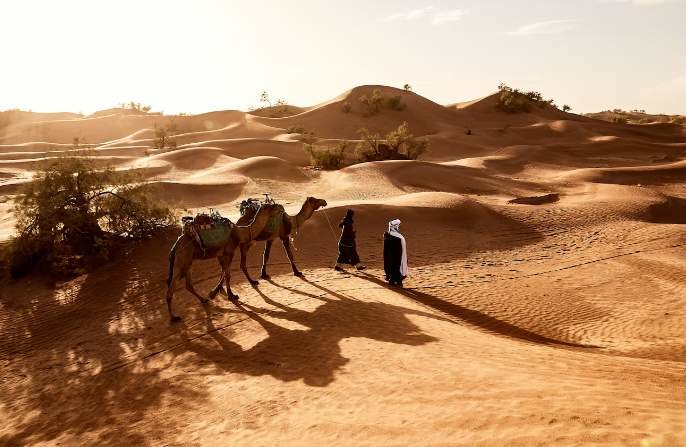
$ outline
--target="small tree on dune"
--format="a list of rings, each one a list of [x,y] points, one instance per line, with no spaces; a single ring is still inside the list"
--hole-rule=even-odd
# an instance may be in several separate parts
[[[404,90],[411,93],[412,89],[411,85],[406,83],[403,87]]]
[[[363,162],[370,161],[395,160],[415,160],[427,150],[430,142],[424,138],[417,138],[410,132],[408,122],[403,122],[397,128],[390,132],[383,138],[377,133],[373,133],[365,128],[358,130],[361,140],[358,144],[356,151],[359,161]]]
[[[304,148],[310,157],[311,163],[316,167],[326,170],[332,170],[341,168],[345,157],[345,153],[350,143],[344,139],[334,146],[316,146],[311,143],[304,144]]]
[[[46,267],[49,272],[60,274],[74,273],[95,259],[106,260],[118,243],[126,239],[150,236],[156,228],[170,224],[174,219],[169,209],[153,202],[135,174],[118,172],[111,168],[98,169],[90,156],[57,159],[37,175],[34,181],[26,185],[16,200],[17,236],[11,241],[9,261],[11,274],[16,277],[26,273],[35,266]]]
[[[374,115],[380,112],[384,99],[384,97],[380,89],[374,89],[371,96],[363,95],[359,97],[359,101],[366,106],[367,110],[366,115],[369,116]]]
[[[408,122],[403,122],[399,127],[386,135],[386,140],[391,149],[395,154],[404,155],[409,159],[415,160],[427,150],[429,144],[427,139],[416,139],[412,133],[410,133]]]
[[[175,136],[177,132],[176,123],[172,122],[166,126],[158,127],[155,122],[154,127],[155,137],[153,143],[153,148],[161,150],[167,148],[172,149],[176,149],[177,145]]]
[[[266,106],[262,106],[262,108],[268,107],[272,108],[272,104],[268,93],[265,89],[260,95],[260,103],[262,103],[266,104]]]
[[[565,112],[569,112],[573,109],[570,106],[565,104],[564,106],[563,104],[562,110]]]

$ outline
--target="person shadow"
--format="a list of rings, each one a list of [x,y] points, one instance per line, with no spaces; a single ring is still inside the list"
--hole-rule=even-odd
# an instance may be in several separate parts
[[[533,332],[524,328],[520,327],[474,309],[468,308],[422,292],[418,290],[393,286],[382,280],[366,272],[350,273],[356,277],[360,278],[389,289],[425,306],[438,311],[455,319],[488,332],[523,341],[545,345],[553,345],[578,348],[600,348],[599,346],[575,343],[556,339]]]
[[[425,334],[407,316],[414,315],[447,321],[444,317],[404,307],[373,301],[360,300],[335,292],[315,283],[305,280],[320,290],[320,294],[283,286],[273,281],[269,282],[278,287],[285,288],[303,298],[297,302],[307,301],[307,308],[311,307],[310,299],[315,303],[317,308],[305,310],[274,301],[258,288],[254,289],[264,302],[274,308],[268,309],[243,302],[235,303],[245,316],[259,325],[267,335],[249,349],[244,350],[239,343],[231,340],[213,323],[212,312],[221,311],[216,307],[206,309],[206,332],[214,340],[212,344],[189,338],[183,346],[227,372],[256,376],[268,375],[285,382],[301,380],[307,385],[315,387],[325,387],[333,382],[338,371],[350,361],[341,352],[340,342],[345,339],[356,338],[366,338],[377,342],[397,344],[416,347],[437,341],[435,337]],[[284,324],[277,324],[280,319]]]

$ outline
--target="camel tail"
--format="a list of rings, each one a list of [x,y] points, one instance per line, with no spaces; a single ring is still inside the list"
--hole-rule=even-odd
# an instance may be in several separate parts
[[[170,286],[173,278],[174,266],[176,254],[177,247],[183,236],[180,236],[175,242],[171,249],[169,256],[169,272],[167,281],[167,285]]]

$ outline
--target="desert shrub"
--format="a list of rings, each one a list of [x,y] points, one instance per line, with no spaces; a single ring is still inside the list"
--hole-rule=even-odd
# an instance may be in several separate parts
[[[306,132],[306,129],[302,126],[288,126],[290,127],[286,128],[286,132],[289,134],[302,134]]]
[[[16,277],[25,274],[34,266],[40,266],[52,273],[60,275],[73,273],[94,261],[109,259],[112,250],[126,239],[150,236],[155,229],[172,223],[173,217],[169,209],[154,202],[134,174],[117,172],[111,168],[97,169],[90,157],[58,159],[38,174],[35,180],[26,186],[16,200],[17,235],[11,242],[9,260],[11,274]]]
[[[288,134],[299,134],[297,138],[305,144],[313,144],[317,139],[315,135],[314,131],[309,130],[302,126],[292,126],[286,129]]]
[[[406,104],[402,103],[402,99],[400,95],[394,95],[396,96],[389,97],[386,101],[386,105],[389,109],[397,111],[401,111],[406,109],[407,108]]]
[[[313,144],[304,144],[304,148],[310,157],[312,165],[319,168],[327,170],[334,170],[342,167],[345,157],[345,152],[350,142],[344,140],[333,146],[316,146]]]
[[[175,136],[177,132],[177,127],[173,122],[166,126],[158,127],[156,122],[154,125],[154,129],[155,135],[153,142],[153,147],[156,149],[176,149],[177,145]]]
[[[517,89],[513,89],[503,84],[499,85],[499,91],[497,107],[502,110],[509,113],[515,113],[528,112],[530,111],[531,101],[527,96]]]
[[[269,93],[265,90],[260,93],[259,100],[260,106],[256,108],[252,107],[252,106],[248,108],[252,111],[258,111],[269,110],[270,114],[269,117],[277,117],[281,114],[289,112],[289,107],[285,99],[279,99],[273,104]]]
[[[612,118],[612,122],[619,124],[626,124],[628,123],[628,119],[624,117],[620,116],[616,116]]]
[[[374,161],[383,159],[380,146],[384,142],[379,133],[371,133],[367,128],[362,128],[357,131],[360,136],[360,141],[357,145],[356,150],[356,154],[358,162]]]
[[[343,103],[342,110],[344,113],[350,113],[352,109],[352,108],[351,104],[347,101],[346,101]]]
[[[123,109],[127,109],[138,112],[148,113],[152,110],[150,105],[144,105],[139,102],[129,101],[131,102],[125,103],[121,103],[120,102],[119,107]]]
[[[563,104],[562,110],[565,112],[569,112],[573,109],[570,106],[565,104],[564,106]]]
[[[525,92],[515,88],[512,88],[502,83],[498,87],[499,92],[496,107],[508,113],[515,113],[530,112],[532,105],[541,108],[551,107],[556,108],[553,99],[545,100],[540,92],[532,91]]]
[[[392,151],[397,154],[403,155],[409,159],[415,160],[427,150],[429,144],[427,139],[417,139],[410,132],[409,127],[407,122],[403,122],[399,127],[386,135],[386,140]]]
[[[398,128],[390,132],[382,139],[380,135],[376,133],[372,133],[365,128],[358,130],[361,140],[358,144],[356,151],[357,157],[359,162],[390,160],[399,160],[416,159],[420,156],[428,149],[429,141],[424,138],[416,138],[410,132],[407,122],[403,122]]]
[[[411,85],[406,83],[403,87],[404,90],[411,93],[412,89]]]
[[[379,89],[374,89],[371,96],[363,95],[359,97],[359,101],[367,108],[365,115],[368,116],[374,115],[380,112],[382,106],[384,101],[384,97]]]

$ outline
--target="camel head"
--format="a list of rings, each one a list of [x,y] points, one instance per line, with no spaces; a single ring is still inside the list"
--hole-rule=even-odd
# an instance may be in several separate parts
[[[320,199],[313,197],[308,197],[306,200],[306,204],[314,211],[318,210],[320,208],[328,206],[326,200]]]

